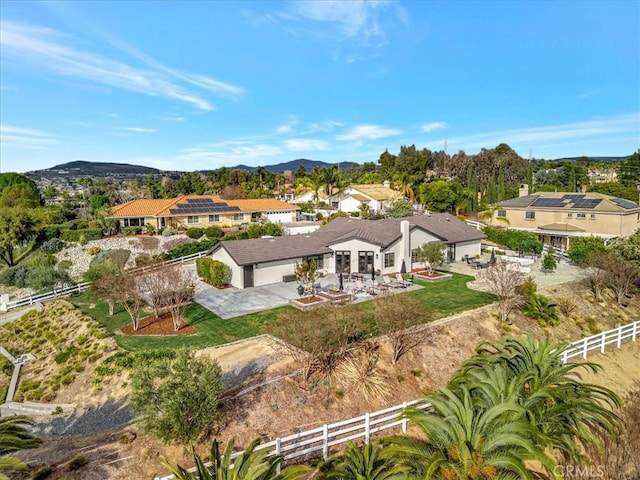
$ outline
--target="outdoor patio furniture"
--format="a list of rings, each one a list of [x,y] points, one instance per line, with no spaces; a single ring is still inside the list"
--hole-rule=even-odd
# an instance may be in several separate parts
[[[400,273],[396,273],[395,276],[397,282],[405,286],[409,286],[412,285],[412,282],[404,279]]]
[[[394,281],[387,276],[388,275],[384,275],[382,276],[384,284],[393,289],[398,288],[406,288],[406,286],[396,281]]]

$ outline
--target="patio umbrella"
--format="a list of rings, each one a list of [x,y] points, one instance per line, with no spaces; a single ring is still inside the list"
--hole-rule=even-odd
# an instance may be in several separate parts
[[[343,274],[341,271],[339,274],[339,290],[342,291],[343,291],[344,287],[343,286]]]
[[[400,271],[401,274],[405,274],[407,273],[405,261],[403,258]]]
[[[374,282],[376,278],[375,270],[372,266],[371,277],[372,282]]]

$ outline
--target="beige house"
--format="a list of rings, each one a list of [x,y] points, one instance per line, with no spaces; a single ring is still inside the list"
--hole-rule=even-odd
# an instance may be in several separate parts
[[[379,213],[384,212],[387,205],[393,201],[405,199],[403,194],[390,188],[390,184],[388,181],[383,184],[371,184],[351,185],[345,188],[339,197],[339,202],[338,206],[339,210],[349,213],[359,211],[362,204],[368,205],[370,211],[374,213]]]
[[[568,249],[572,237],[596,235],[607,239],[632,235],[640,225],[640,206],[636,203],[628,200],[597,193],[540,192],[529,195],[525,184],[520,190],[520,197],[501,202],[490,223],[516,229],[529,231],[537,234],[544,243],[559,248]]]
[[[169,199],[148,199],[134,200],[112,207],[112,213],[111,217],[119,220],[122,227],[138,226],[143,227],[149,224],[158,229],[168,226],[181,227],[201,227],[218,226],[222,228],[228,228],[260,220],[276,223],[287,223],[295,221],[299,207],[274,199],[253,199],[223,200],[217,197],[209,195],[185,195],[180,197]]]

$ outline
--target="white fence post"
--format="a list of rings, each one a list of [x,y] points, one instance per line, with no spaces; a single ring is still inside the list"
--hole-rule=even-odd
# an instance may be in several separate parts
[[[566,364],[568,360],[568,352],[569,351],[565,350],[562,355],[562,360],[563,364]]]
[[[587,339],[590,337],[588,337],[582,340],[583,344],[583,358],[585,359],[587,358],[588,350],[588,344]]]
[[[636,341],[637,334],[638,328],[638,324],[639,326],[640,322],[634,322],[632,326],[632,341]]]
[[[282,438],[278,437],[275,442],[275,452],[276,456],[279,455],[280,455],[281,451],[281,439]],[[281,470],[280,462],[277,466],[276,473],[279,474]]]
[[[323,427],[323,459],[327,461],[328,455],[328,424],[324,424]]]
[[[619,348],[621,347],[622,335],[622,327],[619,327],[618,330],[617,347]]]
[[[403,434],[406,434],[407,432],[407,419],[408,418],[404,417],[402,419],[402,430]],[[402,407],[402,411],[403,413],[407,406],[407,402],[403,402]]]
[[[370,442],[370,414],[368,411],[365,415],[365,444],[369,444]]]
[[[601,353],[605,354],[605,345],[606,331],[601,333]]]

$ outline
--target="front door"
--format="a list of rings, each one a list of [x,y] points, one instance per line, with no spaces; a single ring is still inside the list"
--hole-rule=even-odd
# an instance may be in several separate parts
[[[451,264],[451,262],[455,262],[456,258],[456,245],[454,244],[449,244],[448,251],[448,260]]]
[[[244,266],[243,272],[244,274],[244,288],[249,288],[254,286],[253,264],[248,266]]]

